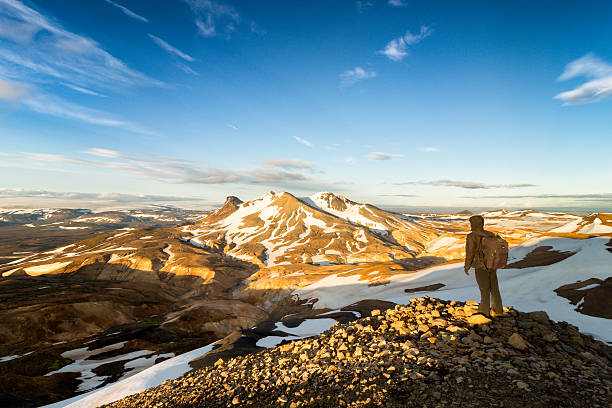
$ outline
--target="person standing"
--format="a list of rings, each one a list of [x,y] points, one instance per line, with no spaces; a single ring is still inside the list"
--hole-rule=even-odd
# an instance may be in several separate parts
[[[495,234],[484,229],[484,218],[478,214],[469,218],[471,230],[466,239],[466,254],[464,268],[465,274],[469,276],[469,268],[475,268],[475,277],[481,293],[481,299],[479,307],[479,312],[489,316],[503,315],[503,309],[501,296],[498,284],[497,273],[496,269],[490,269],[485,266],[485,262],[482,242],[484,237],[495,237]]]

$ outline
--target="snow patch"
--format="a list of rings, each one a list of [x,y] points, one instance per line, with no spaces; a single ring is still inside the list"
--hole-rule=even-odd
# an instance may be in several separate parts
[[[54,263],[35,266],[24,268],[24,270],[28,275],[32,276],[36,276],[56,271],[63,268],[73,262],[69,261],[67,262],[56,262]]]
[[[202,356],[212,350],[215,343],[202,347],[164,361],[127,378],[88,393],[81,395],[43,407],[41,408],[93,408],[116,401],[125,397],[145,390],[146,389],[159,385],[165,380],[178,378],[192,369],[189,365],[190,361]]]

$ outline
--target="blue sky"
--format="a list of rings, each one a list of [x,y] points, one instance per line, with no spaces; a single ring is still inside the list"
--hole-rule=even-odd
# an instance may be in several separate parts
[[[71,192],[87,194],[108,193],[200,198],[202,203],[218,203],[229,194],[251,199],[271,189],[302,195],[327,189],[360,201],[397,206],[533,207],[554,206],[612,207],[610,154],[612,106],[612,3],[599,1],[535,2],[522,1],[442,2],[400,0],[275,2],[192,0],[128,0],[48,1],[0,0],[0,188],[0,197],[28,196],[34,202],[40,189],[50,195]]]

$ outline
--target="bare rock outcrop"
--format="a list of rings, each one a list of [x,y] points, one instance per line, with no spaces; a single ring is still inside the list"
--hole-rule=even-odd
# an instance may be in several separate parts
[[[524,314],[511,308],[489,322],[469,323],[475,307],[472,303],[448,302],[425,297],[412,300],[410,304],[382,311],[373,309],[370,316],[343,325],[337,324],[319,336],[287,343],[259,353],[222,360],[177,379],[108,405],[115,408],[134,407],[350,407],[436,407],[459,406],[484,407],[496,406],[515,407],[537,406],[544,407],[609,407],[612,395],[612,348],[581,333],[572,324],[551,322],[543,313]]]

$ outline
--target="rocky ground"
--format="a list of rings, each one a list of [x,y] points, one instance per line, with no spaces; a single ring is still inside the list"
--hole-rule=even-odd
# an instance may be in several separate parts
[[[508,308],[505,315],[491,319],[476,313],[476,303],[447,302],[425,297],[412,300],[409,305],[398,305],[385,311],[373,310],[371,316],[335,326],[318,336],[285,344],[254,354],[219,360],[213,364],[112,404],[107,407],[226,407],[230,406],[301,407],[446,407],[451,406],[492,407],[612,407],[612,348],[581,333],[572,324],[552,322],[544,312],[522,313]]]

